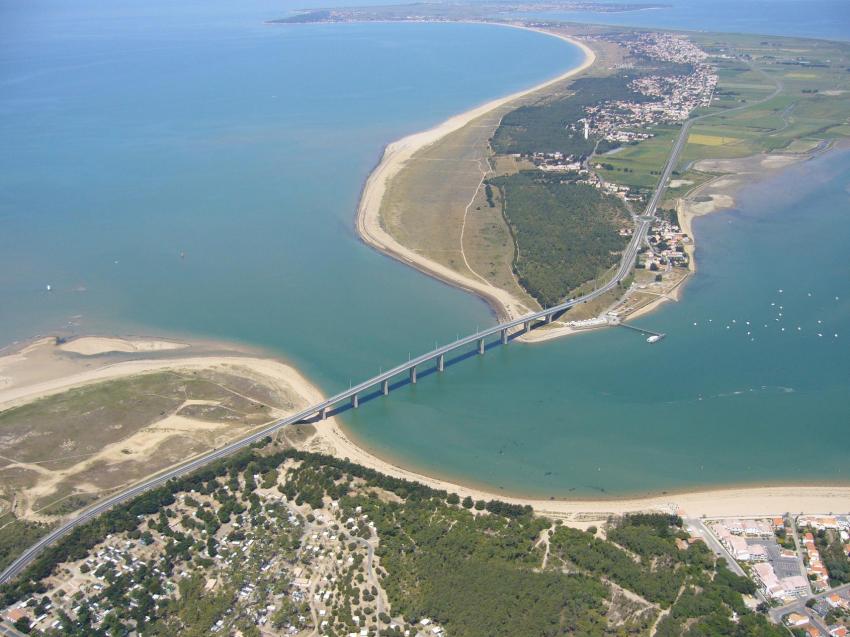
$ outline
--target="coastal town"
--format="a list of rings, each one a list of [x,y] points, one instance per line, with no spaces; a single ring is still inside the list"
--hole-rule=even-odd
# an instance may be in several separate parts
[[[758,599],[753,602],[764,604],[772,618],[785,624],[794,634],[809,637],[846,637],[850,628],[850,515],[785,515],[757,518],[728,518],[704,520],[704,525],[719,543],[728,556],[757,586]]]
[[[641,33],[630,39],[618,39],[636,60],[647,59],[668,64],[667,72],[641,75],[630,82],[629,86],[639,98],[606,101],[599,105],[586,107],[586,124],[588,131],[615,145],[645,140],[653,136],[652,129],[659,124],[681,122],[687,119],[695,109],[710,106],[718,80],[716,69],[708,62],[708,54],[684,37],[665,33]],[[624,70],[632,68],[632,64],[626,64]]]
[[[168,612],[177,599],[197,606],[189,612],[208,613],[211,634],[239,637],[321,634],[371,637],[383,629],[405,637],[440,637],[443,628],[426,617],[417,618],[414,624],[389,617],[382,577],[375,526],[361,506],[350,506],[350,498],[305,498],[287,479],[299,465],[291,461],[280,468],[253,474],[250,465],[244,475],[233,474],[201,482],[160,510],[139,516],[138,528],[129,532],[109,534],[81,559],[67,561],[45,583],[46,591],[15,603],[1,613],[9,626],[34,634],[76,634],[75,630],[102,630],[109,634],[141,634],[158,619],[166,626]]]

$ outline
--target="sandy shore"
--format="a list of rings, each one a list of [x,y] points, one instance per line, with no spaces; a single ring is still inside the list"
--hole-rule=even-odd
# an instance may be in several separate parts
[[[0,411],[73,388],[97,382],[164,370],[191,370],[225,368],[239,368],[243,373],[260,375],[283,389],[288,388],[309,404],[321,401],[321,393],[294,368],[272,359],[243,355],[238,352],[202,356],[187,344],[173,344],[183,349],[190,349],[192,356],[135,359],[114,362],[112,358],[97,360],[85,359],[79,362],[63,354],[83,349],[91,357],[110,352],[147,353],[167,352],[176,348],[161,346],[173,342],[141,339],[130,341],[124,339],[93,337],[83,337],[58,346],[52,338],[43,338],[28,345],[17,352],[0,357]],[[136,349],[111,349],[115,344],[132,343]],[[79,341],[85,342],[78,348],[73,345]],[[108,347],[101,352],[93,352],[102,347]]]
[[[850,510],[850,486],[770,486],[746,488],[729,488],[638,498],[592,500],[549,500],[514,497],[413,472],[375,455],[351,440],[334,417],[315,425],[316,434],[304,443],[303,448],[344,458],[387,474],[423,483],[436,488],[483,500],[495,499],[531,506],[539,513],[560,518],[569,524],[581,527],[602,521],[612,514],[649,510],[674,511],[691,516],[764,515],[788,512],[824,513]],[[221,369],[270,382],[283,389],[294,392],[304,403],[313,404],[323,399],[321,392],[292,367],[276,360],[233,352],[204,355],[203,348],[187,344],[190,356],[161,355],[114,362],[112,357],[84,358],[67,353],[55,345],[54,339],[41,339],[13,353],[0,357],[0,372],[8,381],[0,390],[0,411],[39,398],[95,382],[163,370]],[[127,447],[126,440],[118,446]]]
[[[638,511],[653,511],[676,512],[681,515],[695,517],[780,515],[786,513],[822,513],[850,511],[850,486],[829,486],[821,485],[799,486],[761,486],[712,489],[635,498],[592,500],[531,499],[511,497],[409,471],[376,456],[351,441],[333,418],[317,426],[317,434],[305,445],[307,449],[345,458],[389,475],[419,482],[435,488],[457,493],[462,497],[487,500],[495,499],[523,505],[531,505],[538,513],[560,518],[572,526],[584,527],[604,520],[609,516]]]
[[[94,356],[106,353],[118,352],[123,353],[156,352],[170,350],[176,350],[188,348],[188,344],[171,341],[149,339],[130,339],[89,336],[78,338],[60,345],[61,350],[86,356]]]
[[[369,176],[363,189],[356,217],[356,229],[362,240],[374,248],[430,275],[480,296],[489,302],[501,319],[516,318],[527,313],[527,308],[508,292],[479,280],[463,276],[447,267],[426,258],[396,241],[382,226],[380,216],[381,203],[389,183],[412,157],[418,151],[434,143],[484,114],[520,98],[581,73],[590,67],[596,60],[594,52],[584,43],[563,35],[532,29],[541,33],[564,40],[580,48],[584,54],[584,60],[579,66],[534,87],[496,99],[453,117],[429,130],[410,135],[388,145],[379,164]]]

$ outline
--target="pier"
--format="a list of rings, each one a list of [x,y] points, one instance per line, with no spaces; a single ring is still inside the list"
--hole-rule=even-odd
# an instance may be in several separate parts
[[[618,326],[636,331],[647,336],[652,336],[657,337],[656,340],[659,340],[667,335],[666,334],[643,328],[637,326],[631,325],[621,322],[617,323]]]

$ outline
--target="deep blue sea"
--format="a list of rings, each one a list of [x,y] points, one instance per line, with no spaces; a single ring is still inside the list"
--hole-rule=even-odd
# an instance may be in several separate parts
[[[255,346],[292,361],[328,394],[494,319],[484,303],[376,253],[358,241],[352,225],[361,185],[389,141],[436,124],[452,114],[554,76],[579,62],[578,50],[552,37],[494,26],[448,24],[266,25],[294,7],[270,2],[64,2],[39,0],[25,4],[0,1],[0,344],[51,332],[139,334],[220,339]],[[850,153],[835,153],[741,193],[736,210],[697,220],[699,271],[680,302],[640,321],[669,335],[653,347],[624,329],[534,346],[511,345],[451,367],[344,416],[344,423],[365,445],[418,469],[517,492],[559,496],[634,493],[704,485],[800,480],[846,480],[846,425],[850,418],[850,268],[845,251],[850,239]]]

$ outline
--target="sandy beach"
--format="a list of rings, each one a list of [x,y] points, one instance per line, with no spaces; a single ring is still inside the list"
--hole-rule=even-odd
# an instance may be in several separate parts
[[[596,61],[596,55],[586,44],[571,37],[535,29],[531,30],[564,40],[580,48],[585,56],[580,65],[558,76],[531,88],[496,99],[453,117],[431,129],[410,135],[392,143],[387,146],[380,162],[367,179],[363,189],[356,217],[356,230],[363,241],[374,248],[430,275],[480,296],[489,302],[501,319],[517,318],[529,312],[524,304],[506,291],[477,279],[463,276],[447,267],[426,258],[401,244],[383,229],[380,217],[381,204],[389,182],[393,179],[416,152],[434,143],[479,117],[508,103],[584,72]]]
[[[414,472],[375,455],[352,440],[333,417],[315,425],[316,433],[299,446],[307,450],[341,457],[386,474],[419,482],[440,489],[483,500],[496,499],[531,506],[539,513],[559,518],[568,524],[581,527],[604,521],[608,516],[644,510],[674,511],[691,516],[765,515],[789,512],[824,513],[850,510],[850,486],[789,486],[775,485],[716,489],[634,498],[589,500],[541,499],[514,497]],[[108,358],[98,361],[69,354],[51,338],[43,338],[0,358],[0,373],[8,381],[0,390],[0,411],[70,389],[101,381],[126,377],[154,371],[220,369],[258,379],[295,393],[303,404],[313,404],[323,400],[321,392],[292,367],[276,360],[237,352],[205,355],[201,347],[185,344],[191,355],[185,356],[163,355],[113,362]],[[91,337],[85,348],[131,347],[122,339]],[[107,448],[92,460],[108,460],[115,449]],[[39,487],[39,493],[52,487],[55,481],[51,479]],[[143,351],[148,347],[143,339],[134,346]],[[172,417],[169,428],[182,424]],[[140,440],[139,444],[148,448],[152,442]],[[125,448],[132,442],[125,440],[118,447]]]
[[[339,426],[335,419],[330,419],[317,426],[317,434],[305,445],[306,449],[348,459],[386,474],[422,483],[434,488],[457,493],[462,497],[486,500],[494,499],[524,505],[531,505],[537,513],[561,519],[567,524],[581,528],[606,520],[609,516],[638,511],[653,511],[674,512],[688,517],[747,516],[781,515],[785,513],[826,513],[850,510],[850,486],[830,485],[775,485],[721,488],[632,498],[594,500],[538,499],[512,497],[432,477],[407,470],[378,457],[354,443]]]
[[[84,337],[56,346],[53,338],[40,339],[26,346],[17,352],[0,357],[0,411],[73,388],[101,381],[133,376],[144,373],[176,369],[189,370],[224,368],[240,368],[243,372],[261,375],[282,387],[291,389],[308,403],[319,402],[322,394],[295,369],[276,360],[238,354],[194,355],[183,357],[144,358],[114,362],[111,358],[95,362],[89,360],[77,361],[62,354],[82,350],[87,357],[111,352],[140,353],[148,354],[190,348],[188,344],[177,344],[164,340],[126,339],[99,337]]]

